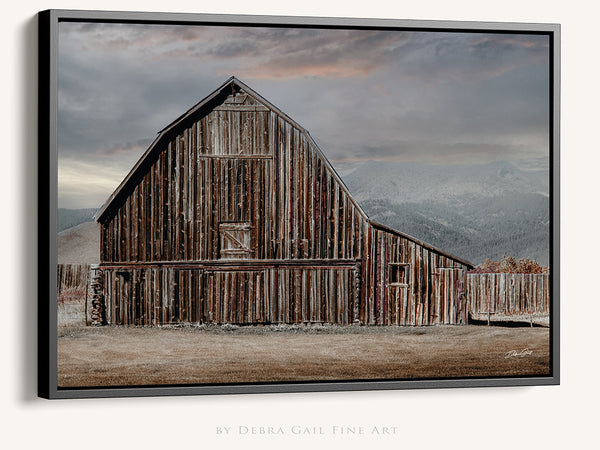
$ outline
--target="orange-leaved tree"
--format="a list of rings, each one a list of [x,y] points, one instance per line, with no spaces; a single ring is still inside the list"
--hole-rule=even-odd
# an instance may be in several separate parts
[[[488,258],[483,262],[468,273],[517,273],[540,274],[545,274],[549,273],[549,268],[541,266],[534,260],[524,258],[520,259],[517,259],[511,256],[505,256],[499,261],[493,261]]]

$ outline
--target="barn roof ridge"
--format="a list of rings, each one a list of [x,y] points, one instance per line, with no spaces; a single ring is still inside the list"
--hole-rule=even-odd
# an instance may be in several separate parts
[[[296,127],[303,130],[304,128],[279,108],[235,76],[231,76],[210,94],[198,102],[184,113],[158,132],[159,134],[173,128],[200,109],[219,94],[226,88],[231,85],[235,85],[261,102],[267,107],[275,112]]]

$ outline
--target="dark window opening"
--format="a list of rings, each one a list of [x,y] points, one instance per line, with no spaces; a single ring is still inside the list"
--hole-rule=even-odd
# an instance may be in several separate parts
[[[390,263],[389,268],[389,285],[394,286],[408,286],[409,277],[408,264],[400,263]]]

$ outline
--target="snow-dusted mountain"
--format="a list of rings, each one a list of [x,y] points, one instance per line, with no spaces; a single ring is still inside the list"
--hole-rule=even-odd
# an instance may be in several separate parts
[[[534,259],[546,266],[549,260],[549,170],[523,170],[507,162],[497,162],[469,166],[367,161],[343,175],[344,181],[356,199],[372,219],[411,235],[449,252],[478,264],[487,258],[498,259],[505,255]]]

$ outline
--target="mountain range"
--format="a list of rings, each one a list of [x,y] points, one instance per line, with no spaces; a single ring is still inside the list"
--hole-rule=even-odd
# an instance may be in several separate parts
[[[344,174],[343,180],[355,198],[371,219],[398,230],[476,264],[483,262],[487,258],[497,260],[506,255],[534,260],[543,265],[549,265],[549,173],[548,169],[524,170],[508,162],[500,161],[477,165],[435,165],[420,163],[409,163],[368,161]]]

